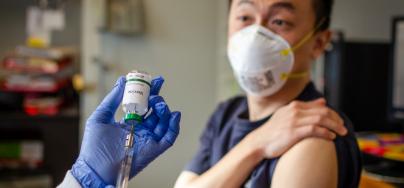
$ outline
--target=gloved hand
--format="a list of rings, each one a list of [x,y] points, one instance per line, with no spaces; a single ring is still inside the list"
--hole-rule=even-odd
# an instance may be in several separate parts
[[[105,187],[109,185],[115,186],[121,162],[124,157],[124,151],[125,139],[130,130],[130,125],[124,123],[123,121],[119,122],[115,121],[114,116],[116,111],[119,107],[122,100],[126,80],[121,76],[112,90],[92,114],[87,121],[79,157],[72,167],[71,173],[83,187]],[[170,112],[169,108],[162,97],[157,95],[164,81],[163,77],[158,77],[153,80],[149,100],[149,107],[152,108],[152,113],[140,124],[136,125],[135,130],[134,154],[130,177],[134,176],[161,154],[174,144],[179,132],[179,125],[181,117],[180,112]]]

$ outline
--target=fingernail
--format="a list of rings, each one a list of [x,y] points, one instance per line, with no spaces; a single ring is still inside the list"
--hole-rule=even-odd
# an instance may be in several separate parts
[[[316,100],[315,99],[315,103],[325,103],[325,99],[324,98],[320,98]]]
[[[348,131],[347,130],[344,126],[341,126],[341,127],[338,132],[339,132],[339,135],[344,136],[346,135]]]
[[[343,130],[343,135],[345,135],[349,132],[348,131],[345,127]]]

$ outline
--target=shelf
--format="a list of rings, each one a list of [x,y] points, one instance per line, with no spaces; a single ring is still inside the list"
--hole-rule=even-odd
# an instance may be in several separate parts
[[[14,172],[16,178],[24,178],[25,174],[28,178],[30,174],[35,175],[39,173],[43,173],[51,178],[52,187],[56,187],[56,185],[62,181],[67,170],[70,169],[79,152],[79,114],[78,105],[73,105],[68,108],[63,109],[57,116],[29,116],[22,112],[1,112],[0,117],[3,121],[0,121],[0,128],[1,138],[5,139],[16,140],[33,139],[42,141],[44,144],[44,162],[42,168],[47,170],[36,170],[32,171],[28,170],[18,170]],[[0,183],[2,178],[7,178],[8,174],[0,173]]]

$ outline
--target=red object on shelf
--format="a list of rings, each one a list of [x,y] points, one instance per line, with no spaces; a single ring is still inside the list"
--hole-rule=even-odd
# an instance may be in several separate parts
[[[46,115],[52,116],[58,114],[59,110],[60,112],[59,106],[51,106],[44,108],[35,107],[31,106],[26,106],[25,108],[24,106],[24,111],[25,111],[27,115],[31,116]]]
[[[56,115],[60,110],[60,108],[64,100],[60,97],[43,97],[45,98],[37,97],[27,97],[24,101],[24,110],[27,114],[31,116],[44,115],[50,115],[48,116]]]
[[[27,112],[25,113],[31,116],[35,116],[39,114],[39,109],[38,108],[30,107],[24,107],[24,111]]]
[[[366,153],[372,154],[380,157],[383,157],[387,150],[385,148],[379,147],[376,147],[372,148],[365,148],[362,150]]]

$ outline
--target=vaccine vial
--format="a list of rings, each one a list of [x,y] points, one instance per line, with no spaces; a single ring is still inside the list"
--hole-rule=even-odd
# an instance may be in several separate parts
[[[122,103],[122,107],[125,114],[125,121],[130,120],[135,120],[140,122],[142,120],[142,116],[146,114],[148,110],[148,98],[150,94],[151,80],[152,78],[150,74],[140,71],[134,70],[126,75],[126,81]]]

